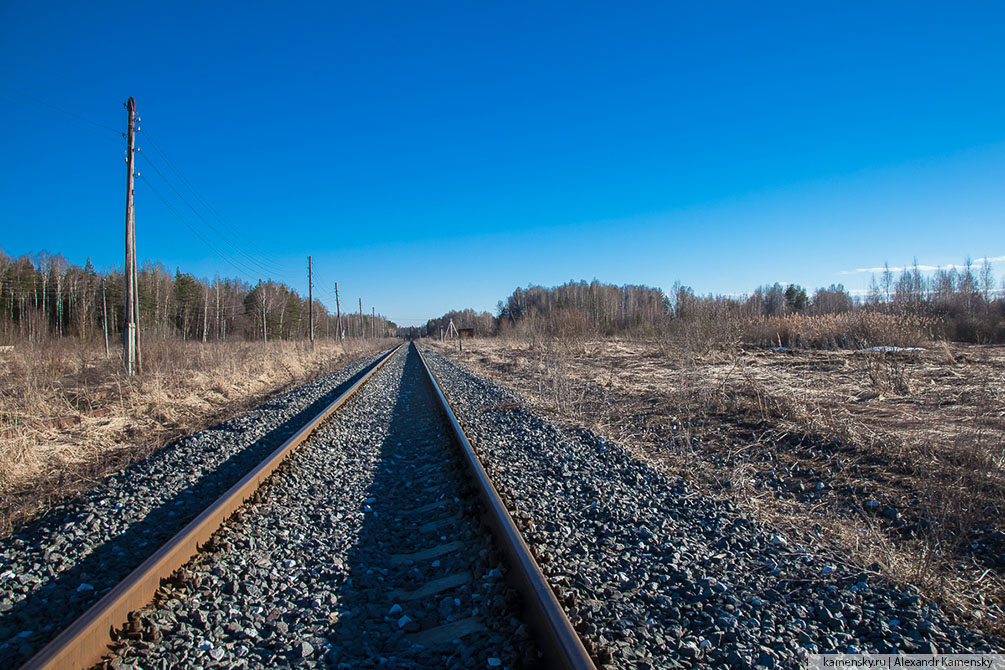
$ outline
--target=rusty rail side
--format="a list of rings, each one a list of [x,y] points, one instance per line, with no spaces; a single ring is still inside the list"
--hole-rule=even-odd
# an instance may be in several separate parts
[[[488,520],[513,569],[513,575],[522,591],[525,609],[533,624],[540,644],[550,667],[567,668],[577,670],[596,670],[594,663],[561,606],[470,443],[464,433],[423,354],[413,342],[431,385],[439,400],[441,409],[451,426],[453,437],[460,449],[488,514]]]
[[[264,460],[152,555],[26,663],[21,670],[77,670],[95,665],[109,652],[110,631],[126,623],[129,613],[145,606],[153,599],[161,581],[190,560],[226,519],[238,509],[300,444],[327,418],[340,407],[404,345],[400,344],[385,355],[361,378],[273,452]]]

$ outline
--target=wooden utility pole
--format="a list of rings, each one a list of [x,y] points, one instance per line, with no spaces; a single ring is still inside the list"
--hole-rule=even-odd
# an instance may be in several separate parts
[[[340,342],[344,340],[344,336],[343,327],[340,310],[339,297],[337,283],[336,281],[335,286],[336,307],[337,311],[337,336]]]
[[[203,288],[204,294],[204,308],[203,331],[202,340],[204,344],[208,341],[208,315],[209,293],[209,287]]]
[[[375,316],[375,308],[372,306],[371,326],[372,334],[376,340],[377,334]]]
[[[108,318],[106,294],[104,278],[102,278],[101,283],[103,310],[104,345],[106,358],[108,357],[109,353],[108,326]]]
[[[258,297],[263,329],[263,342],[267,343],[267,325],[266,314],[268,303],[266,294],[267,284],[264,284],[260,279],[257,289],[259,293]]]
[[[362,309],[361,297],[359,300],[359,315],[360,335],[362,339],[365,339],[365,331],[363,314]]]
[[[309,338],[312,345],[314,341],[314,327],[313,312],[312,283],[312,258],[309,254],[308,259],[309,283]]]
[[[216,301],[216,336],[218,340],[222,340],[221,331],[220,293],[220,281],[218,277],[214,284]]]
[[[138,343],[136,314],[135,237],[134,202],[133,203],[134,186],[135,101],[131,96],[125,105],[128,113],[127,146],[127,189],[126,212],[125,249],[125,303],[124,308],[125,320],[123,337],[124,341],[124,363],[127,374],[131,375],[138,372]]]

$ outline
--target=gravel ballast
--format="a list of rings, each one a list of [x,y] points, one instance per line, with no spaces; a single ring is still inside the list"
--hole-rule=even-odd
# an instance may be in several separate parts
[[[280,468],[269,483],[163,591],[158,602],[130,623],[113,667],[523,667],[536,658],[530,631],[513,610],[518,599],[503,580],[507,568],[474,516],[476,507],[452,457],[414,353],[401,351]],[[809,550],[738,511],[730,502],[710,499],[587,430],[557,427],[525,408],[519,397],[431,352],[426,357],[483,462],[587,647],[604,665],[621,668],[726,667],[793,667],[813,652],[948,653],[1003,651],[1001,642],[953,624],[917,592],[846,565],[836,556]],[[373,358],[271,401],[252,414],[183,440],[104,482],[86,497],[12,536],[0,553],[0,661],[5,668],[19,665],[262,458],[359,373]]]
[[[557,428],[525,408],[520,398],[437,354],[427,353],[428,360],[469,437],[589,649],[615,668],[721,667],[796,667],[808,653],[950,653],[1002,651],[1001,642],[951,624],[939,609],[910,587],[900,587],[844,564],[837,557],[809,551],[739,512],[730,502],[710,499],[631,455],[629,451],[586,430]]]
[[[295,452],[249,503],[215,535],[208,550],[184,568],[154,606],[141,612],[134,627],[136,640],[125,641],[112,667],[212,667],[461,668],[522,667],[536,658],[528,630],[514,612],[515,596],[504,580],[506,569],[487,532],[479,527],[478,507],[415,352],[403,350],[385,365],[360,391]]]
[[[21,529],[4,540],[0,552],[0,667],[15,667],[24,662],[198,514],[358,378],[379,356],[375,355],[353,362],[336,372],[272,398],[254,410],[215,427],[177,440],[148,458],[109,477],[80,499],[51,509],[43,518]]]

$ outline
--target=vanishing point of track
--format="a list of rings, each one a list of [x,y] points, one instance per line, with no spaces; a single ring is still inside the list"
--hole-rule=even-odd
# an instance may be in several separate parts
[[[162,582],[199,553],[199,549],[269,478],[284,460],[404,348],[402,344],[381,357],[370,370],[150,557],[23,666],[27,668],[81,668],[99,663],[113,642],[109,632],[124,627],[132,613],[150,604]],[[464,473],[478,500],[484,523],[492,532],[491,542],[503,553],[508,569],[507,580],[519,595],[520,616],[530,624],[532,636],[550,667],[593,668],[593,663],[570,623],[457,421],[436,379],[418,348],[411,344],[445,428],[461,466],[456,468],[443,466],[446,455],[434,451],[435,445],[427,445],[413,454],[396,453],[397,460],[414,456],[405,473],[433,479],[448,477],[446,486],[466,488],[448,479],[455,471]],[[433,644],[464,634],[464,626],[478,626],[473,620],[456,622],[415,634],[414,639]],[[458,574],[438,581],[434,580],[420,588],[397,592],[397,599],[404,600],[431,596],[461,584]],[[471,551],[460,541],[453,542],[444,534],[439,544],[410,554],[413,558],[432,557],[452,550]],[[398,525],[414,524],[417,536],[421,526],[432,526],[422,517],[411,518],[405,510],[395,520]],[[445,497],[434,485],[426,488],[436,501],[423,506],[422,510],[443,507]],[[453,497],[459,508],[440,512],[458,516],[473,506]],[[396,556],[396,563],[404,570],[414,562],[406,556]],[[337,486],[338,473],[332,473],[332,484]]]

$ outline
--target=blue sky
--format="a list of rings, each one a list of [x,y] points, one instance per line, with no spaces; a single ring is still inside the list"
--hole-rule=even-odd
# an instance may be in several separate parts
[[[936,267],[1005,252],[1005,6],[1000,3],[438,3],[118,3],[0,3],[0,248],[13,255],[44,249],[106,268],[121,262],[124,196],[123,101],[132,94],[142,117],[136,195],[138,256],[202,276],[273,277],[305,290],[307,254],[314,255],[319,297],[332,304],[331,286],[402,323],[418,323],[452,308],[492,309],[516,287],[580,279],[670,287],[677,278],[701,293],[740,293],[773,281],[866,289],[870,274],[855,270],[913,262]],[[159,169],[199,213],[177,198],[152,167]],[[154,195],[151,185],[185,217],[185,225]],[[1005,260],[996,260],[996,275],[1005,275]]]

